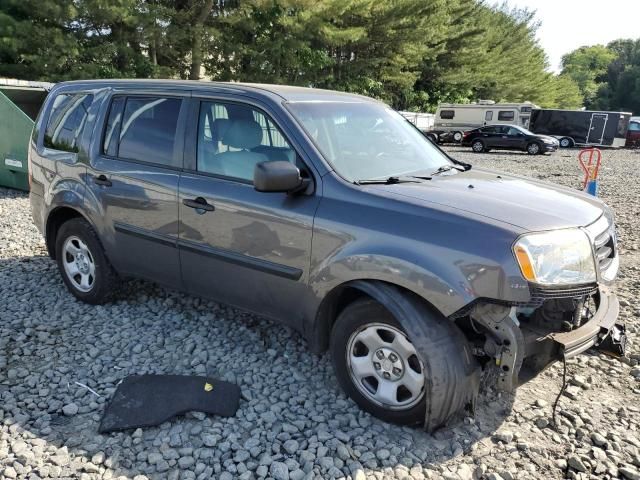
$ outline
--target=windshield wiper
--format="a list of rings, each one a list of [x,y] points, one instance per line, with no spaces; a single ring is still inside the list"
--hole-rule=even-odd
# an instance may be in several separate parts
[[[360,185],[375,184],[384,184],[388,185],[402,183],[420,183],[424,180],[428,180],[430,177],[406,176],[391,176],[386,178],[357,180],[353,183]]]
[[[468,170],[461,166],[448,164],[447,164],[440,166],[438,169],[431,173],[431,175],[438,175],[445,172],[452,170],[460,171],[464,171]]]

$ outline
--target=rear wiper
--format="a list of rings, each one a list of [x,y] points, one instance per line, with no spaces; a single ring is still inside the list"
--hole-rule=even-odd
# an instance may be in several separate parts
[[[406,176],[389,176],[391,177],[376,179],[368,179],[358,180],[353,183],[360,185],[375,184],[384,184],[388,185],[402,183],[419,183],[423,180],[428,180],[430,177]]]

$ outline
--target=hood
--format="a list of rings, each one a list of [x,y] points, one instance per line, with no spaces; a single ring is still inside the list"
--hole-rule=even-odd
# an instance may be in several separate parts
[[[598,219],[604,212],[604,204],[596,198],[579,191],[536,180],[475,168],[471,170],[454,174],[435,176],[430,180],[419,183],[402,183],[390,185],[377,185],[371,188],[381,189],[397,198],[412,199],[421,203],[442,205],[507,223],[529,231],[537,231],[589,225]]]

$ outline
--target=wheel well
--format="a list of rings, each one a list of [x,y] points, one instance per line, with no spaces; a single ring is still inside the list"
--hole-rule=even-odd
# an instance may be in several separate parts
[[[324,352],[328,349],[331,332],[333,326],[337,318],[344,309],[353,302],[361,298],[374,298],[370,295],[350,282],[336,287],[330,292],[324,298],[317,313],[309,341],[310,347],[313,352],[318,353]],[[428,301],[414,292],[401,286],[386,282],[382,282],[392,286],[404,294],[417,298],[429,308],[437,312],[438,310]]]
[[[51,212],[47,220],[45,238],[47,249],[49,254],[52,259],[56,259],[55,245],[57,234],[61,226],[66,222],[74,218],[82,218],[82,215],[77,211],[69,207],[60,207]]]

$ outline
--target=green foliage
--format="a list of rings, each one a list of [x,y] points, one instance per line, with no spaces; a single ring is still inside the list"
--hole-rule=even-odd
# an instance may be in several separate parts
[[[585,105],[589,108],[594,103],[598,91],[603,85],[606,80],[606,75],[609,64],[616,58],[616,54],[610,49],[601,45],[594,45],[596,46],[581,47],[568,54],[563,56],[562,60],[563,74],[574,80],[577,84],[584,98]]]
[[[164,77],[295,84],[355,92],[379,98],[400,109],[432,110],[442,101],[459,102],[487,98],[499,101],[531,101],[544,106],[576,107],[582,104],[583,84],[568,73],[558,76],[546,72],[546,56],[534,37],[537,25],[532,12],[500,6],[493,7],[479,0],[47,0],[0,0],[0,76],[57,81],[66,79],[117,77]],[[615,78],[628,86],[627,74],[621,71]],[[615,94],[610,91],[608,101],[614,101]]]
[[[588,47],[582,47],[568,54],[563,57],[563,75],[567,75],[576,81],[585,99],[586,108],[600,110],[630,111],[640,115],[640,39],[621,39],[609,43],[606,47],[599,45]]]

